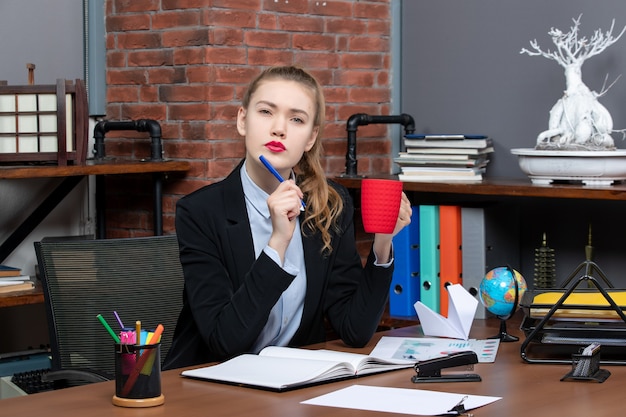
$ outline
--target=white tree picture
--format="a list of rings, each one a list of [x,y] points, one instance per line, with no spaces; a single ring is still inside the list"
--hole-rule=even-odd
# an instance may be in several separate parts
[[[541,56],[555,61],[564,68],[566,87],[563,95],[550,110],[548,129],[538,135],[535,149],[566,150],[614,150],[615,146],[611,133],[618,132],[624,135],[626,130],[613,131],[613,121],[609,112],[598,100],[611,86],[606,87],[606,80],[600,93],[590,90],[582,80],[582,66],[585,60],[599,54],[619,39],[626,30],[625,26],[618,35],[613,36],[614,19],[608,31],[603,32],[598,28],[590,38],[579,37],[580,17],[572,19],[574,23],[569,32],[565,33],[558,29],[552,28],[548,33],[556,47],[554,51],[541,49],[536,40],[530,42],[530,49],[523,48],[520,53],[532,56]]]

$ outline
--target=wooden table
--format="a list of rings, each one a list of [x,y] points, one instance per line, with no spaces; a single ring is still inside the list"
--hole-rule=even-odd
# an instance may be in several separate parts
[[[245,416],[264,417],[289,416],[313,417],[317,416],[336,417],[358,416],[363,417],[381,417],[390,414],[306,405],[299,402],[355,384],[452,392],[503,397],[498,401],[473,411],[474,417],[519,417],[551,415],[562,416],[622,416],[624,407],[621,396],[626,375],[626,367],[615,366],[606,367],[612,374],[604,383],[571,381],[560,382],[560,378],[570,370],[570,366],[527,364],[520,359],[520,342],[501,344],[495,364],[476,364],[474,371],[482,377],[482,382],[440,383],[414,384],[410,379],[416,373],[411,369],[407,369],[279,393],[188,379],[179,376],[180,370],[167,371],[162,374],[162,390],[165,396],[165,405],[142,410],[120,408],[110,404],[115,385],[112,381],[0,401],[0,415],[27,417],[45,414],[49,417],[148,416],[174,416],[197,417]],[[348,349],[340,342],[334,341],[314,347],[369,353],[382,334],[416,338],[420,333],[416,325],[380,333],[363,349]],[[499,321],[492,319],[475,321],[471,337],[484,338],[497,334]],[[516,326],[509,325],[508,332],[522,336]]]

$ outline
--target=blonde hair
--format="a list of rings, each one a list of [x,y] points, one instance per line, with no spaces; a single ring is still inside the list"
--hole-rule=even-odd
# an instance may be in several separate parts
[[[308,72],[296,66],[280,66],[267,68],[252,81],[242,99],[242,107],[247,109],[251,98],[262,82],[276,79],[292,81],[296,82],[313,92],[315,99],[315,116],[313,121],[314,127],[318,129],[317,139],[311,149],[305,152],[295,168],[298,179],[298,184],[305,196],[306,204],[305,217],[302,225],[303,233],[319,231],[321,235],[323,243],[322,253],[328,254],[332,251],[331,240],[331,228],[336,230],[338,218],[344,207],[342,198],[336,190],[328,184],[321,162],[323,150],[321,141],[325,119],[325,99],[321,87],[315,78]]]

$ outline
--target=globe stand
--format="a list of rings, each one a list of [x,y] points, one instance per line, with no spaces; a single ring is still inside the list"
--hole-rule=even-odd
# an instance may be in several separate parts
[[[500,329],[498,334],[488,338],[491,339],[500,339],[501,342],[515,342],[519,340],[519,337],[512,335],[507,333],[506,322],[507,319],[511,317],[511,315],[510,315],[505,318],[498,316],[500,320]]]
[[[508,268],[511,274],[515,287],[515,298],[512,307],[511,311],[508,315],[504,316],[496,316],[500,321],[500,326],[499,333],[494,336],[488,338],[491,339],[500,339],[501,342],[515,342],[519,340],[519,337],[512,335],[508,334],[506,326],[506,320],[510,319],[516,311],[518,306],[519,298],[519,285],[517,280],[515,276],[515,272],[510,268],[506,267]]]

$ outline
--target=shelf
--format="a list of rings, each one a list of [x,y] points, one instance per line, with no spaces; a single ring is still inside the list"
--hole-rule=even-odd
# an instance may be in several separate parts
[[[8,163],[0,166],[0,179],[63,178],[63,182],[47,198],[4,242],[0,242],[0,258],[5,259],[56,205],[84,177],[91,175],[153,174],[173,172],[186,172],[190,167],[189,161],[162,160],[158,161],[146,160],[129,160],[105,158],[101,161],[88,160],[85,164],[63,166],[48,164],[17,165]],[[43,303],[44,299],[41,283],[37,283],[34,289],[30,290],[4,294],[0,294],[0,308]],[[158,189],[155,193],[154,200],[155,231],[160,233],[162,212],[161,200],[161,181],[157,182],[153,178],[153,182]],[[98,232],[104,235],[103,207],[98,206]],[[96,194],[103,193],[105,189],[97,187]],[[97,197],[97,201],[104,200]]]
[[[0,246],[0,261],[4,260],[23,240],[83,178],[92,175],[96,176],[96,204],[98,237],[105,237],[104,205],[105,201],[104,183],[102,177],[106,175],[141,174],[159,174],[171,172],[186,172],[190,166],[189,161],[153,160],[135,160],[104,158],[100,160],[89,160],[84,164],[64,166],[39,164],[27,165],[0,165],[0,179],[64,178],[63,180],[31,214]],[[162,177],[153,176],[154,192],[154,206],[155,234],[162,234],[162,204],[161,200],[162,186]]]
[[[621,184],[603,187],[594,187],[577,184],[566,184],[534,185],[529,180],[507,179],[489,179],[476,183],[415,182],[404,182],[404,190],[413,192],[443,194],[471,195],[478,196],[558,198],[568,199],[609,200],[626,201],[626,185]],[[333,180],[350,189],[360,189],[362,178],[337,177]],[[378,176],[375,178],[398,178],[394,176]]]
[[[97,162],[89,159],[86,164],[82,165],[59,166],[57,165],[37,165],[27,166],[23,165],[15,166],[10,165],[0,166],[0,179],[50,178],[51,177],[62,177],[115,174],[155,173],[168,172],[183,172],[188,170],[190,166],[189,162],[183,161],[164,160],[160,161],[144,160],[136,161],[124,160],[107,159]]]
[[[44,302],[44,298],[41,283],[37,281],[35,288],[28,290],[9,293],[0,294],[0,308],[17,306],[29,304],[39,304]]]

